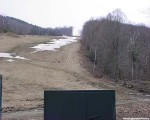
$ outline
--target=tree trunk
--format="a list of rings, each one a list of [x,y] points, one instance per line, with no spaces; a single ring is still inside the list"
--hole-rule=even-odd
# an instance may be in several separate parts
[[[96,51],[97,49],[97,45],[95,48],[95,54],[94,59],[93,70],[93,74],[95,72],[96,62],[97,55]]]
[[[132,81],[134,78],[134,64],[132,60]]]

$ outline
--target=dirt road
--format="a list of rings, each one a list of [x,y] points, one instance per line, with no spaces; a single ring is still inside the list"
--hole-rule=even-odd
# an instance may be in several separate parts
[[[79,42],[68,45],[61,48],[57,51],[47,51],[32,53],[34,50],[30,48],[34,45],[42,42],[48,41],[52,38],[48,37],[44,38],[44,37],[40,38],[36,37],[26,36],[27,37],[16,38],[19,40],[13,42],[14,46],[8,46],[7,50],[2,48],[1,51],[8,51],[24,57],[30,60],[17,60],[13,62],[9,62],[4,59],[0,59],[0,68],[1,72],[4,76],[3,83],[3,120],[39,120],[43,119],[43,100],[44,90],[52,90],[50,89],[57,90],[55,89],[62,90],[74,90],[97,89],[115,89],[117,93],[117,118],[121,120],[123,116],[124,117],[138,117],[139,113],[143,117],[149,117],[150,109],[150,96],[138,93],[135,91],[124,88],[110,81],[109,82],[105,79],[100,79],[94,78],[90,72],[89,73],[87,69],[84,64],[91,64],[80,52],[80,44]],[[0,42],[4,40],[9,38],[4,38]]]

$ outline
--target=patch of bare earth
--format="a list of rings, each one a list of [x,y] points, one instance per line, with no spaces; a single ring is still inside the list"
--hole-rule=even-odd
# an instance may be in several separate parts
[[[57,51],[47,51],[32,53],[35,50],[30,48],[36,44],[52,40],[52,37],[42,36],[41,37],[37,36],[27,36],[15,39],[8,36],[0,36],[0,52],[7,52],[7,51],[15,53],[31,60],[17,60],[13,62],[9,62],[4,59],[0,59],[0,71],[3,76],[3,120],[28,120],[26,119],[43,120],[43,100],[44,90],[56,89],[63,90],[70,90],[103,89],[115,89],[116,91],[117,120],[122,120],[123,117],[149,117],[150,109],[150,96],[142,94],[140,94],[133,90],[130,90],[114,83],[106,79],[102,79],[94,78],[92,74],[86,69],[88,68],[83,67],[83,62],[84,60],[87,64],[91,64],[86,57],[81,54],[80,49],[80,44],[79,42],[68,45],[63,47]],[[12,43],[11,45],[8,43]],[[2,46],[6,45],[6,47]]]

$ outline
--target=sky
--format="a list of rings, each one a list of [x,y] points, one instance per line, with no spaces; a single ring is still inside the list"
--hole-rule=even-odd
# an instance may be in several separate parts
[[[87,21],[92,18],[97,18],[105,16],[109,13],[118,8],[122,10],[126,15],[128,20],[129,21],[133,23],[142,23],[147,25],[150,26],[150,0],[0,0],[0,14],[17,18],[38,26],[45,27],[53,27],[51,28],[62,26],[73,26],[74,28],[74,34],[78,34],[82,29],[83,24]],[[145,14],[145,12],[146,14],[149,8],[149,15]]]

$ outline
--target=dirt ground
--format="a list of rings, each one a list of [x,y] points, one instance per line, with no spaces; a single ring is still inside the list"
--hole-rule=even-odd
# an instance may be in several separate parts
[[[125,117],[150,117],[150,95],[146,94],[139,93],[133,90],[128,89],[114,83],[111,80],[94,78],[92,74],[87,70],[89,68],[84,64],[91,65],[90,61],[80,52],[80,44],[79,42],[68,45],[61,48],[57,51],[44,51],[33,53],[34,49],[30,48],[39,43],[44,43],[53,39],[55,37],[41,36],[18,36],[10,34],[0,34],[0,52],[4,52],[15,53],[19,55],[29,59],[30,60],[17,60],[13,62],[7,62],[5,58],[0,58],[0,72],[3,76],[3,99],[2,108],[3,112],[2,116],[3,120],[43,120],[43,106],[44,90],[84,90],[88,89],[92,90],[99,89],[116,89],[116,100],[117,120],[121,120]]]

